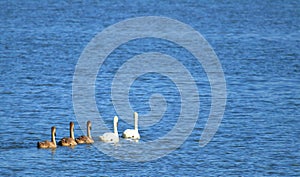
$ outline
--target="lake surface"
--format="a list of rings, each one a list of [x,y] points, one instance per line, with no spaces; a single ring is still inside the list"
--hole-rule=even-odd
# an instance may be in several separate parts
[[[112,3],[108,1],[101,2],[1,1],[0,6],[0,61],[0,136],[0,176],[48,176],[52,175],[73,176],[290,176],[300,176],[300,16],[300,4],[296,1],[275,1],[229,2],[212,1],[160,2],[152,1],[134,2],[128,1]],[[96,146],[105,146],[118,152],[119,146],[102,144],[98,139],[100,129],[92,129],[95,145],[81,145],[73,148],[59,147],[55,150],[37,149],[36,145],[38,141],[50,140],[50,128],[55,125],[57,129],[57,140],[68,135],[69,121],[75,121],[75,137],[83,134],[77,122],[73,107],[72,94],[73,77],[78,60],[84,49],[94,36],[109,26],[126,19],[141,16],[164,16],[183,22],[202,34],[212,47],[220,60],[225,76],[227,91],[227,104],[221,124],[213,139],[204,147],[199,147],[199,139],[209,115],[211,100],[211,89],[207,76],[202,67],[189,52],[168,41],[150,38],[134,40],[120,46],[108,56],[98,74],[95,83],[95,100],[98,110],[107,126],[112,132],[112,117],[117,114],[111,98],[111,83],[118,68],[133,56],[146,52],[159,52],[171,55],[184,65],[195,79],[200,99],[199,117],[191,134],[182,145],[170,153],[156,160],[141,162],[131,162],[117,159],[98,150]],[[181,99],[179,91],[173,81],[158,73],[148,73],[137,78],[128,94],[131,107],[142,115],[150,111],[149,101],[150,95],[159,93],[164,96],[167,104],[166,111],[161,120],[151,127],[140,126],[141,141],[137,143],[149,142],[165,135],[174,127],[180,114]],[[133,126],[120,117],[119,133]],[[119,145],[125,147],[132,142],[121,139]]]

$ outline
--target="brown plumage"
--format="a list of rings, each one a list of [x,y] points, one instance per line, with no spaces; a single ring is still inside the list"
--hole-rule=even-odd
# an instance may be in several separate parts
[[[38,148],[55,148],[57,147],[55,139],[56,133],[56,128],[54,125],[51,129],[51,141],[38,142],[37,145]]]
[[[65,137],[60,140],[58,144],[62,146],[73,146],[77,145],[77,144],[74,138],[74,123],[72,122],[70,122],[70,137]]]
[[[90,144],[94,143],[94,140],[92,139],[90,131],[91,131],[91,121],[87,121],[87,136],[81,136],[75,139],[75,141],[79,144]]]

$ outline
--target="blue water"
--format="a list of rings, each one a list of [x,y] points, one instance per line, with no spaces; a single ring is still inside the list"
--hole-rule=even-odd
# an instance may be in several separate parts
[[[0,73],[0,176],[47,176],[51,175],[80,176],[233,176],[300,176],[300,48],[300,4],[296,1],[240,1],[197,1],[175,2],[162,1],[124,2],[104,2],[34,1],[30,2],[20,1],[0,1]],[[196,79],[200,98],[200,115],[192,134],[178,149],[159,159],[147,162],[129,162],[118,160],[103,153],[93,146],[84,145],[73,148],[59,147],[55,150],[42,150],[36,148],[36,141],[50,140],[50,126],[57,126],[57,140],[68,135],[68,122],[76,120],[72,100],[72,86],[73,76],[77,62],[84,48],[95,35],[109,26],[129,18],[149,15],[164,16],[178,20],[189,25],[202,34],[210,44],[218,56],[224,71],[227,87],[227,105],[222,122],[215,136],[207,146],[201,148],[198,141],[209,113],[210,105],[210,86],[202,67],[190,60],[190,54],[168,42],[152,39],[137,40],[119,47],[106,61],[107,68],[98,71],[96,86],[96,100],[99,111],[108,125],[112,117],[116,114],[110,96],[111,87],[108,83],[112,80],[115,70],[123,61],[137,54],[149,51],[156,51],[171,54],[185,65]],[[129,93],[132,107],[143,114],[150,110],[146,103],[152,93],[157,92],[164,94],[168,104],[167,113],[159,123],[161,128],[141,128],[142,141],[149,141],[155,139],[152,134],[162,136],[173,127],[180,112],[180,96],[174,84],[168,79],[153,72],[139,78],[133,85],[134,90]],[[119,133],[131,126],[120,120]],[[75,122],[75,137],[82,134],[79,125]],[[123,58],[118,61],[113,58]],[[94,133],[95,141],[98,135]]]

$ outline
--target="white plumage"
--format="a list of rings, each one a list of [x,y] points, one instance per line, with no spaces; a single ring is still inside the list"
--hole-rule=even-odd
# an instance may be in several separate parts
[[[124,137],[122,138],[127,138],[131,139],[136,140],[140,139],[140,135],[138,131],[138,113],[136,112],[134,112],[134,129],[127,129],[124,131],[122,136]]]
[[[113,134],[112,132],[105,133],[101,136],[99,137],[101,141],[111,143],[115,143],[119,142],[118,129],[117,131],[118,118],[119,117],[115,116],[113,122],[114,126],[114,130]]]

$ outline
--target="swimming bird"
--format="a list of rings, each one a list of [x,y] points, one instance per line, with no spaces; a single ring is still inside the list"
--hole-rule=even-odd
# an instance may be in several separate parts
[[[52,127],[51,128],[51,141],[38,142],[37,145],[38,148],[55,148],[57,147],[55,138],[56,134],[56,127],[54,126]]]
[[[87,121],[87,136],[84,136],[84,135],[77,138],[74,140],[78,143],[76,144],[90,144],[94,143],[94,141],[91,136],[91,133],[90,132],[92,128],[91,125],[91,121]]]
[[[111,143],[115,143],[119,142],[119,137],[117,127],[118,122],[118,118],[119,117],[115,116],[113,122],[114,128],[114,130],[113,134],[112,132],[105,133],[101,136],[99,137],[101,141]]]
[[[122,136],[123,138],[127,138],[131,139],[136,140],[140,139],[140,135],[138,131],[138,113],[136,112],[134,112],[134,129],[127,129],[124,131]]]
[[[72,122],[70,122],[70,137],[65,137],[60,140],[58,144],[62,146],[73,146],[77,145],[77,144],[74,138],[74,123]]]

